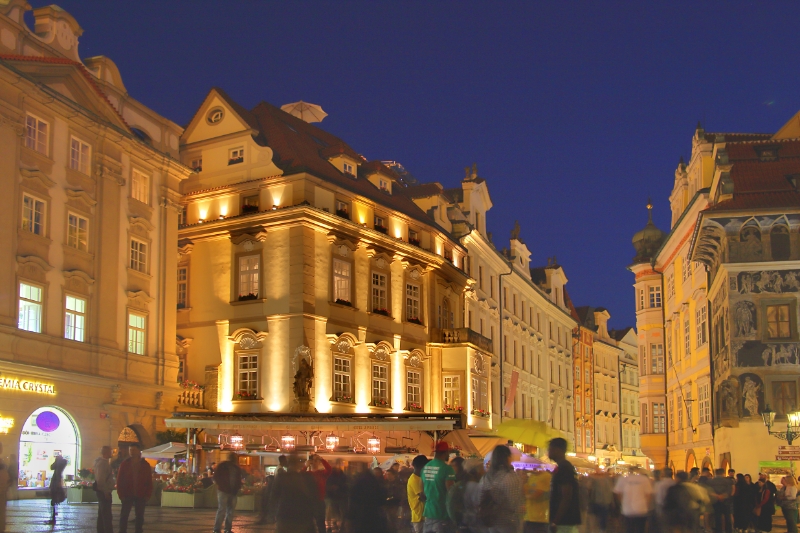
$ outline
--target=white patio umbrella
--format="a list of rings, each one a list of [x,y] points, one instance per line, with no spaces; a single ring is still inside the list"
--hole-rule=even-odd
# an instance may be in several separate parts
[[[307,103],[301,100],[297,102],[283,105],[281,109],[286,112],[309,123],[316,122],[321,122],[324,118],[328,116],[319,105]]]
[[[143,458],[154,459],[158,459],[167,460],[174,459],[177,454],[186,454],[186,444],[171,442],[141,451]]]

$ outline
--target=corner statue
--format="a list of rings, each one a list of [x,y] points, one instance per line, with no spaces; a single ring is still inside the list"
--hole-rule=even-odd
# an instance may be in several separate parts
[[[302,405],[303,401],[307,404],[310,399],[310,391],[314,375],[312,367],[305,358],[300,358],[299,367],[294,377],[293,389],[296,398]]]

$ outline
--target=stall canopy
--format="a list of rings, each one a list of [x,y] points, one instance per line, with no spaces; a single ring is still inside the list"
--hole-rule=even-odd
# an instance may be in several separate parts
[[[481,457],[485,457],[498,445],[502,445],[507,444],[508,439],[506,438],[490,435],[470,435],[470,439]]]
[[[186,455],[186,444],[171,442],[148,449],[142,451],[142,457],[149,459],[169,460],[174,459],[176,455],[181,454]]]
[[[497,426],[497,435],[511,441],[524,444],[542,449],[546,449],[549,441],[554,438],[563,436],[562,432],[550,427],[544,421],[539,421],[520,419],[511,419],[503,422]]]

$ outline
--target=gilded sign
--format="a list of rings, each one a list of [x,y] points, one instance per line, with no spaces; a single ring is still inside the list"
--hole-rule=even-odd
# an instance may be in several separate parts
[[[7,390],[17,390],[30,393],[54,395],[55,393],[55,386],[52,384],[37,382],[24,379],[9,378],[0,376],[0,389]]]

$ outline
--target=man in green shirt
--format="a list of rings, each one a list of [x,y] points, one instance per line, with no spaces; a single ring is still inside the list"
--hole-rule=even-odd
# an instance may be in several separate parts
[[[436,444],[434,459],[425,466],[422,471],[422,477],[425,497],[424,522],[424,533],[448,533],[450,522],[446,507],[446,498],[448,489],[453,485],[455,478],[455,470],[447,464],[450,452],[448,443],[442,441]]]

